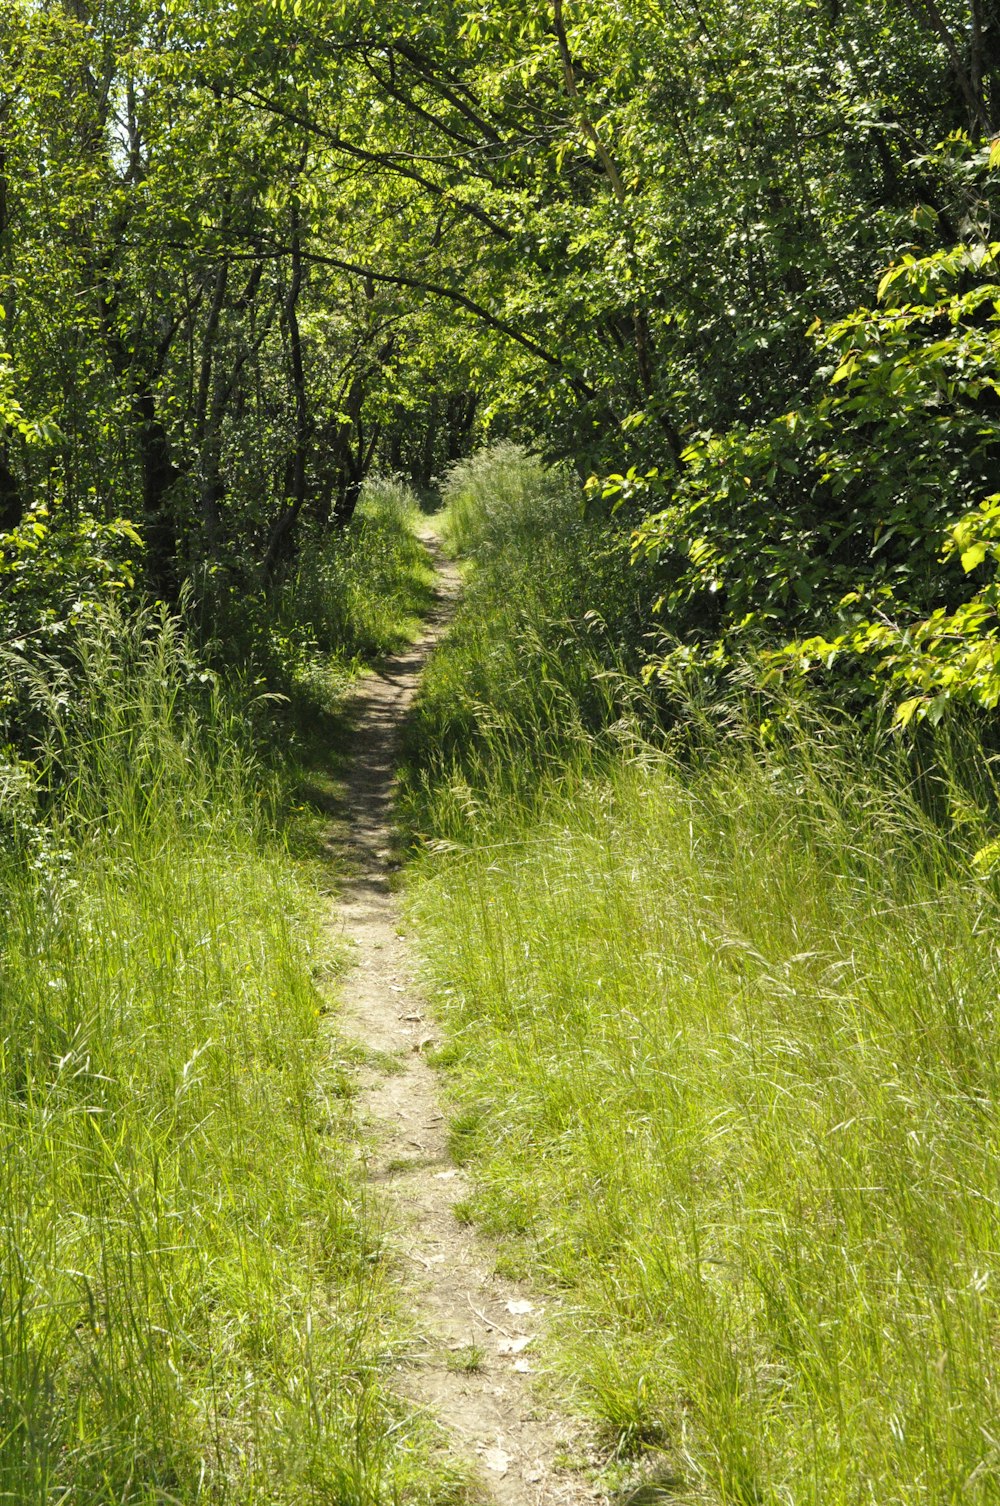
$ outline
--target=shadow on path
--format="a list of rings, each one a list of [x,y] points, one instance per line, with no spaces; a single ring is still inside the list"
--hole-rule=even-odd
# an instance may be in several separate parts
[[[347,870],[341,895],[331,908],[331,923],[356,950],[356,962],[344,980],[341,1030],[378,1060],[394,1059],[400,1070],[364,1069],[358,1106],[367,1128],[368,1180],[377,1183],[405,1269],[405,1295],[417,1337],[410,1360],[399,1368],[396,1388],[437,1420],[442,1450],[471,1465],[482,1486],[482,1499],[503,1506],[581,1506],[601,1499],[579,1474],[557,1466],[558,1456],[583,1449],[579,1423],[548,1414],[534,1389],[535,1351],[544,1323],[544,1309],[531,1295],[496,1276],[494,1247],[456,1219],[454,1206],[470,1192],[464,1174],[450,1160],[437,1079],[424,1057],[436,1034],[415,980],[415,959],[401,931],[402,917],[392,889],[392,804],[401,729],[428,655],[445,630],[460,588],[456,569],[443,559],[432,535],[424,536],[438,570],[438,596],[420,643],[391,658],[360,685],[353,699],[354,721],[341,821],[331,834],[331,847]]]

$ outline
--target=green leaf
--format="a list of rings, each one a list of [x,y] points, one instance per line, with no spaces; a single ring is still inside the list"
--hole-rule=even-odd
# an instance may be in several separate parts
[[[833,385],[849,379],[856,373],[858,363],[856,353],[851,353],[838,367],[830,379],[830,384]]]
[[[981,542],[976,542],[961,553],[960,559],[963,570],[968,574],[978,567],[986,557],[988,550],[988,544]]]

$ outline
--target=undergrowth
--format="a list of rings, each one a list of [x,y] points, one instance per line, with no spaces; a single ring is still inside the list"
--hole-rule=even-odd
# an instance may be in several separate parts
[[[366,485],[353,518],[345,528],[303,524],[296,554],[267,591],[248,589],[244,582],[209,583],[205,595],[205,631],[215,638],[210,657],[223,669],[237,664],[244,675],[255,676],[270,693],[284,695],[300,727],[305,727],[320,714],[334,712],[344,691],[369,662],[397,650],[414,637],[431,601],[433,572],[415,530],[420,508],[411,490],[392,478],[373,478]]]
[[[350,525],[339,533],[304,538],[295,566],[278,591],[271,631],[271,652],[285,667],[290,691],[315,706],[327,709],[349,680],[364,664],[402,647],[418,630],[419,622],[429,606],[433,576],[426,553],[413,531],[418,515],[417,503],[409,489],[390,479],[369,481]]]
[[[646,1451],[672,1499],[726,1504],[995,1501],[1000,1477],[995,1420],[1000,1212],[996,1185],[1000,891],[991,873],[969,861],[985,834],[943,744],[918,783],[900,744],[864,742],[820,714],[793,720],[774,738],[741,721],[684,734],[683,757],[649,740],[617,687],[603,726],[586,722],[575,691],[561,725],[545,685],[579,686],[583,628],[563,634],[548,660],[523,656],[524,624],[541,592],[553,600],[576,568],[568,548],[562,582],[538,582],[523,613],[520,586],[535,574],[515,531],[474,570],[465,618],[429,680],[423,716],[443,725],[439,683],[477,686],[475,704],[459,703],[474,740],[410,781],[410,814],[427,839],[411,870],[409,900],[423,938],[455,1096],[454,1143],[475,1174],[472,1215],[508,1240],[508,1260],[563,1296],[550,1360],[623,1458]],[[506,675],[518,663],[520,703],[545,714],[514,733]],[[926,795],[933,783],[961,824],[945,830]],[[495,609],[502,639],[470,629]],[[516,579],[515,606],[500,599],[503,578]]]
[[[651,698],[637,678],[647,595],[642,570],[630,566],[626,535],[606,522],[585,517],[578,487],[567,472],[550,470],[512,445],[502,444],[454,467],[445,483],[441,533],[447,545],[467,556],[472,567],[450,632],[429,663],[404,742],[402,814],[411,830],[441,834],[444,826],[458,831],[496,775],[528,793],[542,774],[564,769],[633,740],[638,728],[650,732],[655,722]]]
[[[7,661],[7,693],[28,743],[3,766],[0,797],[4,902],[0,936],[0,1498],[22,1505],[335,1501],[350,1506],[455,1500],[454,1483],[430,1461],[431,1445],[383,1380],[401,1338],[387,1283],[378,1218],[363,1195],[349,1112],[350,1076],[326,1017],[340,955],[322,935],[312,878],[287,852],[288,790],[251,746],[248,695],[208,672],[177,619],[159,607],[128,615],[105,608],[83,615],[54,658]],[[354,645],[379,636],[361,611]]]

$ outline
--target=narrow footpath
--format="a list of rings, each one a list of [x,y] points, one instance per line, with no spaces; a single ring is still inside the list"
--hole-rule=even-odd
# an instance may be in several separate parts
[[[430,1412],[441,1430],[441,1447],[470,1465],[482,1485],[482,1500],[504,1506],[591,1506],[602,1499],[578,1472],[559,1464],[568,1455],[579,1460],[583,1438],[577,1423],[550,1415],[536,1388],[536,1347],[544,1322],[544,1309],[537,1298],[496,1275],[494,1247],[457,1219],[454,1208],[470,1189],[463,1174],[450,1160],[437,1078],[424,1055],[435,1044],[435,1032],[415,982],[416,960],[401,932],[401,913],[392,888],[392,801],[400,729],[430,650],[446,629],[459,589],[458,573],[441,555],[435,537],[422,535],[438,571],[437,602],[419,643],[386,661],[379,672],[366,678],[358,691],[343,821],[332,835],[333,845],[346,875],[341,893],[332,906],[331,923],[353,947],[356,960],[344,980],[340,1032],[363,1047],[375,1065],[362,1069],[358,1110],[364,1128],[369,1180],[378,1187],[391,1239],[395,1241],[417,1341],[396,1379],[397,1390]]]

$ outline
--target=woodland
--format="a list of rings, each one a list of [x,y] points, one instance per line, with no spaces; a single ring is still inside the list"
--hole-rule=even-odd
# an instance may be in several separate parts
[[[669,657],[725,662],[747,649],[806,643],[787,667],[837,661],[858,692],[888,684],[912,716],[937,718],[952,698],[992,708],[996,699],[990,584],[996,534],[993,193],[997,18],[988,6],[950,12],[927,0],[855,8],[837,1],[759,7],[487,7],[481,14],[448,5],[80,5],[4,6],[0,108],[0,254],[4,317],[0,481],[9,634],[39,630],[126,575],[171,605],[191,581],[209,626],[225,621],[227,601],[259,603],[308,540],[349,521],[368,473],[399,473],[424,492],[476,439],[514,436],[572,467],[654,563],[647,615],[658,605]]]
[[[337,1031],[348,960],[321,911],[340,881],[324,838],[349,756],[352,695],[378,665],[419,638],[443,552],[458,562],[462,600],[429,661],[401,742],[396,810],[403,910],[423,965],[453,1157],[473,1189],[457,1210],[554,1314],[538,1355],[548,1404],[590,1430],[557,1464],[576,1500],[728,1506],[977,1506],[998,1500],[1000,816],[995,720],[1000,692],[1000,46],[998,0],[212,0],[0,0],[0,1308],[0,1499],[22,1505],[461,1506],[493,1497],[393,1379],[413,1350],[392,1242],[359,1160],[358,1049]]]

